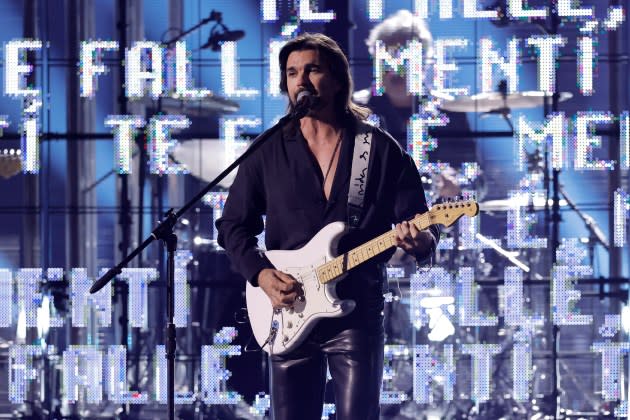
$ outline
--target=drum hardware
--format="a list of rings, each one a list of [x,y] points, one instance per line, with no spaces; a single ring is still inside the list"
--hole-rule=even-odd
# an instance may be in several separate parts
[[[178,143],[174,148],[171,154],[173,159],[180,163],[184,164],[192,175],[204,181],[208,182],[216,178],[232,161],[234,157],[240,155],[250,143],[245,141],[236,142],[233,155],[231,157],[227,147],[226,141],[219,139],[195,139]],[[236,175],[236,171],[232,171],[217,185],[226,189],[230,187]]]
[[[141,101],[147,108],[157,109],[158,107],[162,111],[172,114],[182,114],[191,117],[209,117],[218,114],[228,114],[238,112],[240,108],[238,103],[229,99],[211,93],[207,96],[202,98],[187,98],[183,99],[171,97],[163,97],[155,100],[150,97],[147,97]]]
[[[544,197],[535,197],[530,200],[530,197],[524,196],[518,196],[508,199],[489,200],[479,203],[480,211],[490,213],[494,212],[515,210],[524,207],[534,210],[545,210],[545,201]],[[565,207],[569,205],[566,199],[562,199],[558,202],[560,207]],[[549,206],[553,206],[553,199],[547,201]]]
[[[472,112],[483,113],[482,117],[492,115],[499,115],[503,117],[513,133],[514,128],[511,118],[511,110],[533,108],[544,106],[549,96],[546,92],[538,91],[508,92],[507,80],[501,80],[498,85],[496,92],[486,92],[468,96],[462,96],[456,97],[451,100],[443,99],[440,105],[441,109],[454,112]],[[559,102],[563,102],[573,97],[572,93],[568,92],[561,92],[556,94]]]
[[[545,92],[537,91],[525,91],[521,92],[507,93],[504,96],[501,92],[493,92],[481,93],[469,96],[460,96],[456,97],[452,100],[443,100],[439,107],[447,111],[458,112],[501,113],[506,110],[534,108],[539,107],[544,105],[545,99],[549,97]],[[563,102],[572,98],[573,94],[569,92],[561,92],[557,94],[559,102]]]
[[[7,179],[15,175],[20,172],[22,168],[21,155],[21,149],[5,149],[0,151],[0,177]]]

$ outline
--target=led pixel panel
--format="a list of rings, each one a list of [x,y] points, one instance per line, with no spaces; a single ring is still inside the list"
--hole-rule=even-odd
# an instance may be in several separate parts
[[[452,401],[454,397],[454,389],[456,380],[453,345],[449,344],[444,344],[442,355],[436,355],[428,345],[417,345],[414,347],[413,362],[413,376],[414,380],[413,389],[414,394],[413,398],[416,403],[423,404],[431,403],[434,401],[433,384],[438,383],[442,384],[443,390],[443,399],[446,401]]]
[[[103,399],[103,355],[97,346],[87,345],[71,345],[68,349],[63,352],[63,384],[64,396],[67,402],[72,403],[77,403],[84,398],[89,403],[100,403]]]
[[[80,53],[80,96],[86,98],[94,98],[98,88],[98,75],[107,74],[108,69],[102,62],[103,51],[113,51],[118,50],[119,46],[118,41],[103,41],[99,40],[95,41],[91,40],[81,42]]]
[[[156,99],[162,95],[163,89],[163,59],[164,51],[157,42],[147,41],[136,41],[126,52],[126,83],[125,85],[127,98],[141,98],[147,95]]]
[[[227,385],[227,381],[231,376],[231,372],[226,369],[226,361],[227,357],[237,356],[241,354],[241,350],[240,346],[230,344],[237,335],[235,327],[225,327],[215,335],[213,346],[203,346],[201,366],[202,370],[201,381],[202,396],[205,402],[209,404],[236,404],[243,398],[238,392],[228,390]]]

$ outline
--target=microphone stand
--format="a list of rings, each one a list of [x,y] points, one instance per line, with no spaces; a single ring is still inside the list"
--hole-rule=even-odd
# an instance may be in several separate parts
[[[593,264],[594,256],[594,248],[595,242],[599,242],[608,252],[610,248],[609,244],[605,237],[597,225],[594,219],[589,215],[581,211],[567,194],[562,185],[559,185],[559,194],[564,198],[571,209],[581,218],[589,232],[589,254],[591,265]]]
[[[247,150],[214,179],[203,188],[200,192],[177,211],[172,208],[166,213],[164,218],[144,241],[115,267],[111,269],[94,283],[90,289],[91,294],[96,293],[117,275],[121,274],[123,268],[155,240],[159,240],[166,244],[167,254],[167,282],[166,286],[167,294],[167,324],[165,329],[166,339],[167,379],[167,399],[168,419],[174,420],[174,370],[176,343],[175,325],[173,321],[174,315],[174,287],[175,253],[177,246],[177,237],[173,229],[179,218],[242,162],[258,149],[263,142],[281,129],[293,118],[300,115],[288,114],[274,126],[257,137]]]

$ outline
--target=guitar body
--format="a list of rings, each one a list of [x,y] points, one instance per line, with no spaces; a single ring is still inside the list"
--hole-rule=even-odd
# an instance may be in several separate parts
[[[351,300],[340,300],[336,293],[336,284],[344,277],[341,276],[333,281],[322,284],[317,277],[316,268],[334,258],[333,252],[339,239],[345,231],[345,222],[334,222],[324,227],[303,247],[297,250],[285,251],[280,250],[268,251],[264,254],[277,270],[292,275],[302,286],[304,299],[296,301],[292,308],[274,309],[269,298],[262,288],[246,283],[246,297],[249,320],[257,342],[265,351],[271,354],[281,355],[292,351],[306,338],[320,318],[341,317],[351,312],[355,307],[355,302]]]
[[[324,227],[302,249],[287,251],[269,251],[264,253],[276,269],[293,276],[301,285],[304,294],[290,308],[274,309],[269,298],[261,288],[247,283],[246,294],[248,315],[254,335],[259,345],[270,354],[282,355],[293,350],[302,343],[320,318],[342,317],[354,310],[356,303],[351,300],[340,300],[336,293],[336,285],[348,271],[381,253],[396,246],[396,231],[391,230],[339,256],[334,255],[338,241],[345,231],[346,225],[342,222],[334,222]],[[419,231],[435,224],[450,226],[464,215],[477,216],[479,208],[475,201],[451,202],[434,206],[431,210],[410,220]]]

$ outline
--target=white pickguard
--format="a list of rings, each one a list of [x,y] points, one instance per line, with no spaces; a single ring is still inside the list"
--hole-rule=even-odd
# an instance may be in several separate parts
[[[341,278],[325,284],[320,283],[316,274],[316,268],[334,258],[333,249],[338,239],[345,230],[345,223],[335,222],[324,227],[301,249],[290,251],[269,251],[264,253],[277,270],[290,274],[302,285],[305,299],[296,301],[291,309],[274,310],[269,298],[261,288],[252,286],[248,281],[246,291],[247,309],[250,322],[254,335],[259,345],[270,354],[282,355],[296,348],[306,337],[320,318],[345,316],[355,308],[355,302],[350,300],[339,300],[335,290],[336,284]]]

